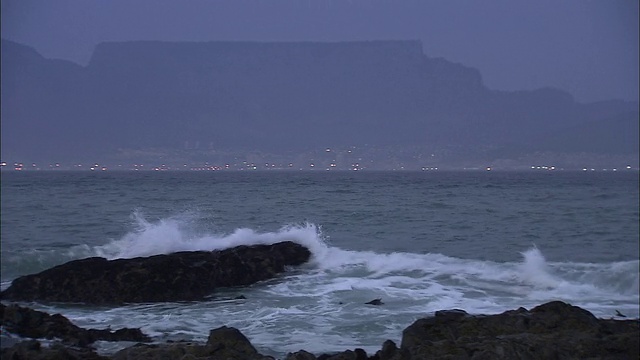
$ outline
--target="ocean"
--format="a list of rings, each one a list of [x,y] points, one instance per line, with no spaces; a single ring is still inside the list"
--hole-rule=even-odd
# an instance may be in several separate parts
[[[639,317],[639,171],[463,171],[451,172],[435,171],[342,172],[282,171],[151,172],[112,172],[2,171],[1,176],[1,282],[3,290],[18,276],[38,272],[58,264],[85,257],[127,258],[188,250],[214,250],[245,244],[265,244],[289,240],[305,245],[313,252],[311,261],[274,279],[246,287],[223,289],[206,301],[101,307],[78,304],[22,303],[38,310],[63,314],[80,327],[95,328],[139,327],[157,342],[172,340],[206,341],[209,330],[225,325],[240,329],[262,354],[283,358],[287,353],[304,349],[316,354],[361,347],[372,355],[387,338],[399,343],[403,329],[416,320],[433,314],[436,310],[459,308],[473,314],[493,314],[520,307],[530,308],[557,299],[585,308],[598,317],[612,318],[617,310],[631,318]],[[100,353],[108,354],[130,344],[97,343]],[[378,306],[364,304],[378,297],[385,304]]]

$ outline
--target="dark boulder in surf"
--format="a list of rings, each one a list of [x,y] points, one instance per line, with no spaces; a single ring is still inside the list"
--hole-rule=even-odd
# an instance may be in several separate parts
[[[241,246],[217,251],[205,251],[183,252],[139,258],[109,260],[97,257],[71,261],[36,274],[23,276],[14,280],[9,288],[2,293],[2,298],[11,300],[57,302],[76,302],[90,304],[114,304],[149,302],[188,301],[201,300],[210,295],[218,288],[250,285],[254,283],[272,278],[285,271],[286,266],[301,265],[309,260],[311,254],[308,249],[298,244],[288,241],[270,245]]]
[[[55,314],[51,315],[47,313],[16,305],[5,306],[4,304],[0,304],[0,325],[7,331],[20,336],[31,338],[60,339],[64,344],[75,346],[84,347],[98,340],[109,341],[120,341],[149,342],[150,338],[141,332],[141,330],[136,328],[124,328],[114,331],[106,329],[84,329],[75,325],[65,317],[59,314]]]
[[[377,306],[385,304],[382,302],[380,298],[378,298],[365,303],[366,304],[371,305],[375,305]]]

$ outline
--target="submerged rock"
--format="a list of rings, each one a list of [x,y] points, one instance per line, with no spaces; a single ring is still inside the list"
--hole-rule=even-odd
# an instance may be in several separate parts
[[[374,305],[379,306],[377,305],[381,305],[385,304],[380,300],[382,299],[379,298],[375,299],[365,303],[366,304],[370,305]]]
[[[14,280],[9,288],[2,293],[2,299],[29,301],[80,302],[90,304],[114,304],[148,302],[186,301],[201,300],[215,291],[219,287],[243,286],[269,279],[284,271],[286,266],[301,265],[310,259],[309,249],[292,242],[282,242],[271,245],[240,246],[218,251],[179,252],[165,255],[127,259],[108,260],[96,257],[72,261],[32,275],[23,276]]]

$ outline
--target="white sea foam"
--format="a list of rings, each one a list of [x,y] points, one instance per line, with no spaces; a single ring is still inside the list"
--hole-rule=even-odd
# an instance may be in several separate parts
[[[228,234],[200,234],[195,232],[189,227],[192,219],[184,214],[152,222],[148,221],[141,212],[135,212],[132,216],[135,221],[135,229],[127,234],[122,238],[93,248],[95,255],[110,259],[157,255],[181,251],[206,251],[219,250],[242,245],[271,244],[283,241],[294,241],[309,248],[316,255],[322,255],[326,248],[318,227],[314,224],[288,225],[275,232],[260,233],[248,228],[240,228]]]
[[[104,245],[76,247],[68,256],[104,256],[108,258],[125,258],[191,250],[217,250],[239,245],[268,244],[290,240],[306,246],[312,253],[311,263],[299,271],[288,272],[278,279],[250,287],[223,291],[209,302],[194,303],[138,305],[102,311],[87,309],[48,309],[49,312],[62,312],[80,325],[99,328],[108,323],[113,327],[139,327],[160,341],[183,339],[204,341],[209,329],[224,325],[237,327],[264,351],[271,348],[280,351],[296,351],[302,348],[312,351],[327,351],[358,347],[375,351],[385,339],[399,340],[401,330],[417,319],[441,309],[461,308],[470,313],[497,313],[522,306],[529,308],[551,300],[562,300],[582,307],[601,317],[613,316],[616,309],[630,317],[638,317],[639,261],[632,261],[597,264],[547,261],[541,249],[533,247],[521,253],[521,261],[499,262],[457,258],[441,254],[401,252],[383,253],[343,249],[329,244],[318,225],[309,223],[287,225],[274,232],[260,232],[246,227],[219,234],[209,231],[195,231],[193,214],[185,214],[149,222],[142,213],[135,212],[133,216],[135,226],[128,234]],[[376,307],[364,304],[375,298],[382,298],[384,305]],[[246,296],[248,300],[229,300],[239,292]]]
[[[329,296],[338,302],[350,297],[347,292],[359,292],[366,296],[384,296],[396,301],[431,299],[424,311],[430,311],[435,304],[469,308],[469,302],[475,302],[484,311],[488,303],[503,307],[505,303],[535,304],[541,301],[557,299],[576,302],[626,301],[637,296],[639,284],[638,261],[603,264],[563,263],[548,263],[541,250],[534,246],[522,253],[522,262],[504,263],[456,258],[438,254],[422,254],[402,252],[382,253],[348,250],[329,245],[322,233],[320,226],[309,223],[287,225],[275,232],[260,232],[247,228],[240,228],[226,234],[205,233],[193,231],[193,214],[182,214],[152,222],[138,211],[132,215],[135,224],[134,229],[121,238],[99,246],[82,249],[111,259],[164,254],[178,251],[217,250],[240,245],[271,244],[282,241],[293,241],[309,248],[312,253],[311,268],[304,274],[298,274],[271,288],[271,293],[292,296]]]
[[[558,286],[563,281],[550,274],[546,260],[540,251],[535,247],[534,247],[522,253],[524,259],[523,263],[519,265],[520,271],[520,279],[536,288],[545,288],[550,289]]]

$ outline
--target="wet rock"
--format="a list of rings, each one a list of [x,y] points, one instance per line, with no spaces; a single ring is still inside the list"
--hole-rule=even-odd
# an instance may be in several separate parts
[[[357,348],[359,349],[351,350],[347,350],[343,352],[337,354],[331,355],[323,359],[330,360],[367,360],[368,358],[366,352],[362,349]],[[317,359],[320,360],[321,356]]]
[[[315,355],[304,350],[299,351],[287,354],[285,360],[315,360],[317,359]]]
[[[529,310],[521,308],[494,315],[471,315],[462,310],[447,310],[435,312],[434,316],[418,320],[404,330],[400,347],[390,340],[385,341],[375,355],[368,357],[364,350],[358,349],[316,356],[304,350],[288,354],[285,360],[353,360],[476,359],[638,359],[640,355],[640,333],[638,320],[598,319],[586,310],[558,301],[554,301]],[[116,360],[166,359],[171,360],[207,359],[212,360],[232,359],[263,360],[272,358],[260,354],[247,338],[237,329],[224,326],[210,331],[206,344],[183,342],[160,344],[138,344],[120,351],[109,358]],[[88,350],[59,345],[45,350],[38,342],[23,342],[2,350],[2,359],[105,359]],[[37,312],[24,314],[21,307],[3,307],[3,325],[9,331],[9,325],[4,319],[12,319],[11,324],[20,322],[49,324],[41,328],[36,326],[33,335],[48,334],[50,329],[66,329],[69,324],[55,316]],[[92,336],[90,330],[85,330],[84,337]]]
[[[236,328],[224,326],[210,331],[206,345],[216,350],[217,353],[221,353],[225,355],[225,357],[238,358],[262,358],[254,347],[246,337]]]
[[[72,261],[36,274],[24,276],[14,280],[9,288],[2,293],[2,299],[28,301],[77,302],[92,304],[114,304],[150,302],[190,301],[203,299],[214,292],[216,288],[248,285],[272,278],[285,271],[286,266],[301,265],[310,259],[310,251],[297,243],[289,242],[282,242],[277,244],[267,245],[241,246],[219,251],[208,252],[204,251],[184,252],[140,258],[108,260],[96,257]]]
[[[375,358],[379,360],[390,360],[401,359],[405,358],[400,350],[394,342],[390,340],[386,340],[383,344],[382,349],[375,353]]]
[[[365,304],[374,305],[382,305],[384,304],[381,300],[380,298],[376,299],[375,299],[365,303]]]
[[[489,316],[483,315],[472,316],[461,310],[436,312],[433,317],[418,320],[403,331],[400,359],[446,358],[467,359],[570,359],[593,358],[618,359],[637,359],[639,355],[639,330],[637,321],[626,321],[598,319],[586,310],[558,301],[554,301],[534,308],[529,311],[523,308]]]
[[[122,350],[113,355],[112,360],[119,360],[158,359],[175,360],[191,359],[208,360],[225,360],[229,359],[262,360],[272,359],[273,358],[261,355],[257,351],[245,336],[238,330],[234,328],[224,326],[210,331],[208,342],[204,345],[192,343],[177,343],[158,345],[153,345],[139,344]]]
[[[2,349],[1,354],[1,359],[30,360],[59,360],[63,359],[68,360],[108,360],[109,358],[101,356],[89,349],[83,348],[75,348],[54,344],[49,347],[42,346],[41,343],[35,340],[28,340],[16,344],[11,347]]]
[[[69,345],[84,347],[98,340],[111,341],[123,341],[146,342],[150,341],[149,337],[142,333],[140,329],[125,328],[114,331],[93,329],[84,329],[77,326],[60,314],[49,315],[47,313],[16,305],[5,306],[4,304],[0,304],[0,323],[6,331],[24,337],[39,339],[37,338],[51,339],[56,338]]]

